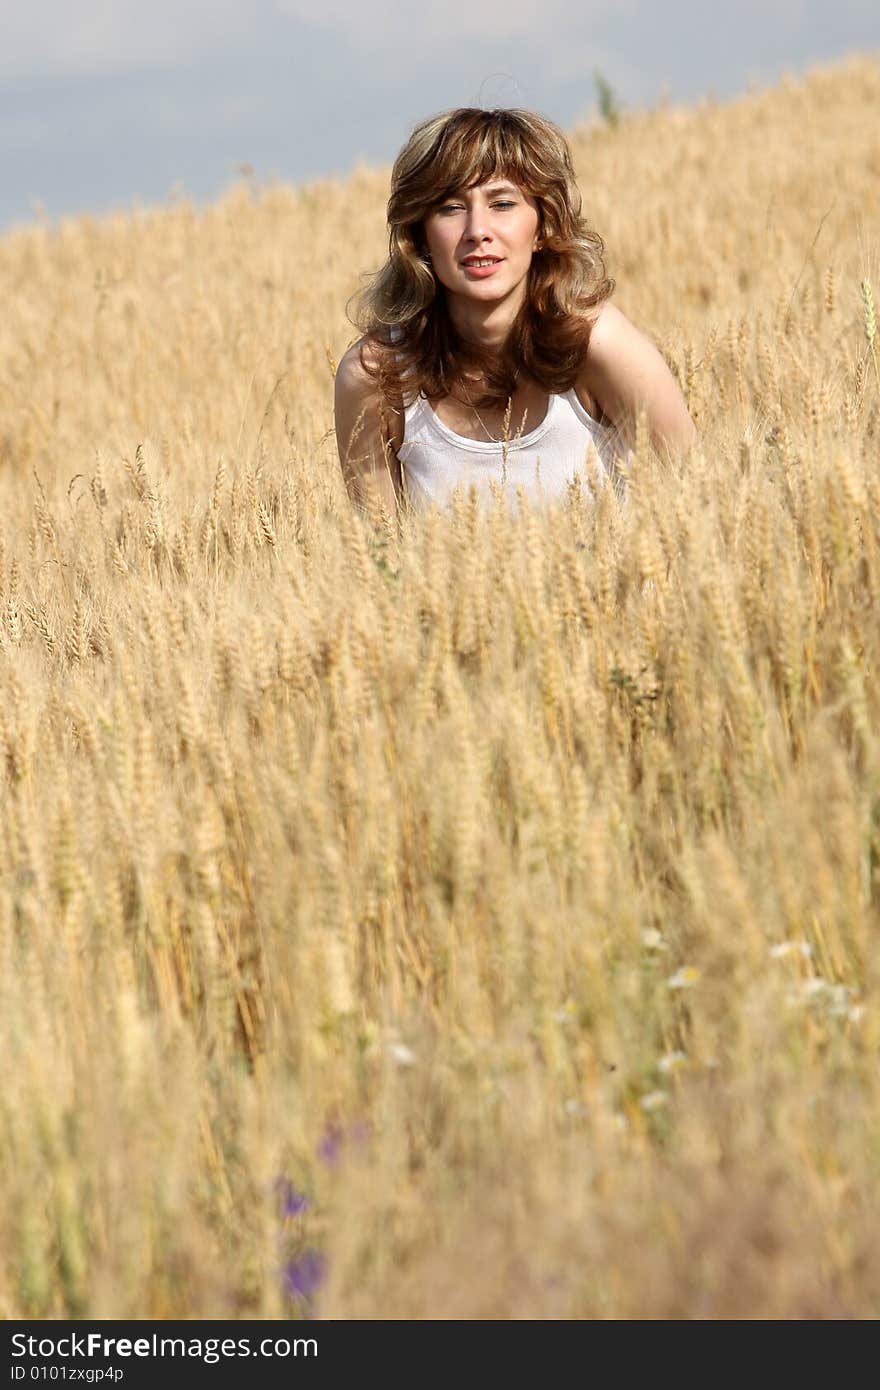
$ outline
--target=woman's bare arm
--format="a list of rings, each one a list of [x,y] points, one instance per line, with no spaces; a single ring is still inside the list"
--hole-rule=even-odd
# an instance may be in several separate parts
[[[364,369],[360,363],[358,343],[345,352],[336,371],[334,401],[336,442],[346,488],[353,503],[367,514],[378,500],[391,519],[396,520],[402,496],[401,466],[383,428],[377,383]]]
[[[699,437],[677,382],[657,347],[614,305],[605,301],[592,328],[584,375],[585,383],[605,414],[632,444],[636,420],[640,411],[645,411],[652,440],[657,449],[685,450],[693,446]]]

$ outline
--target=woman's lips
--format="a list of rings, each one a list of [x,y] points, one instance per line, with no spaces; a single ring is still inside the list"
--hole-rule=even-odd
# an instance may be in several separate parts
[[[463,268],[468,275],[472,278],[486,278],[495,272],[503,262],[501,258],[491,264],[482,266],[463,263]]]

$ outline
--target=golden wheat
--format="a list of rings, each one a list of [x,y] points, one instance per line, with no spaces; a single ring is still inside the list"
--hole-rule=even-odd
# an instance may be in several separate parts
[[[332,441],[332,374],[351,336],[342,311],[356,274],[383,256],[386,169],[296,189],[235,187],[201,215],[188,205],[17,229],[0,241],[0,489],[0,871],[0,1036],[7,1080],[1,1100],[0,1312],[9,1317],[332,1317],[877,1316],[880,1306],[876,1144],[880,1002],[873,940],[880,912],[879,485],[876,476],[880,399],[871,268],[853,230],[875,197],[878,67],[865,58],[726,103],[650,112],[573,132],[587,212],[606,239],[621,306],[657,340],[682,384],[703,436],[690,460],[659,461],[640,422],[623,499],[613,487],[589,493],[590,462],[557,506],[479,509],[474,494],[396,529],[380,511],[351,511]],[[290,1292],[289,1275],[308,1252],[321,1252],[325,1276],[309,1300]]]

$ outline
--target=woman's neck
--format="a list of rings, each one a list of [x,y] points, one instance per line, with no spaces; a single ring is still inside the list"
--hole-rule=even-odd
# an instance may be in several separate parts
[[[505,300],[485,304],[446,293],[446,304],[450,320],[460,335],[469,341],[494,353],[501,353],[517,315],[518,306]]]

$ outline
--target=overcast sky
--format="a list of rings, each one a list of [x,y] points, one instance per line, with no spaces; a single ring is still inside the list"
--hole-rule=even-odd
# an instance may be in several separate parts
[[[709,93],[725,97],[858,50],[880,55],[880,0],[534,0],[469,0],[469,4],[422,6],[407,0],[76,0],[0,0],[0,228],[36,217],[163,202],[177,189],[199,202],[216,197],[246,163],[260,180],[277,177],[294,182],[350,170],[358,160],[391,162],[416,120],[456,105],[533,107],[568,128],[596,108],[596,70],[610,83],[623,107],[653,106],[666,91],[672,101],[689,102]]]

